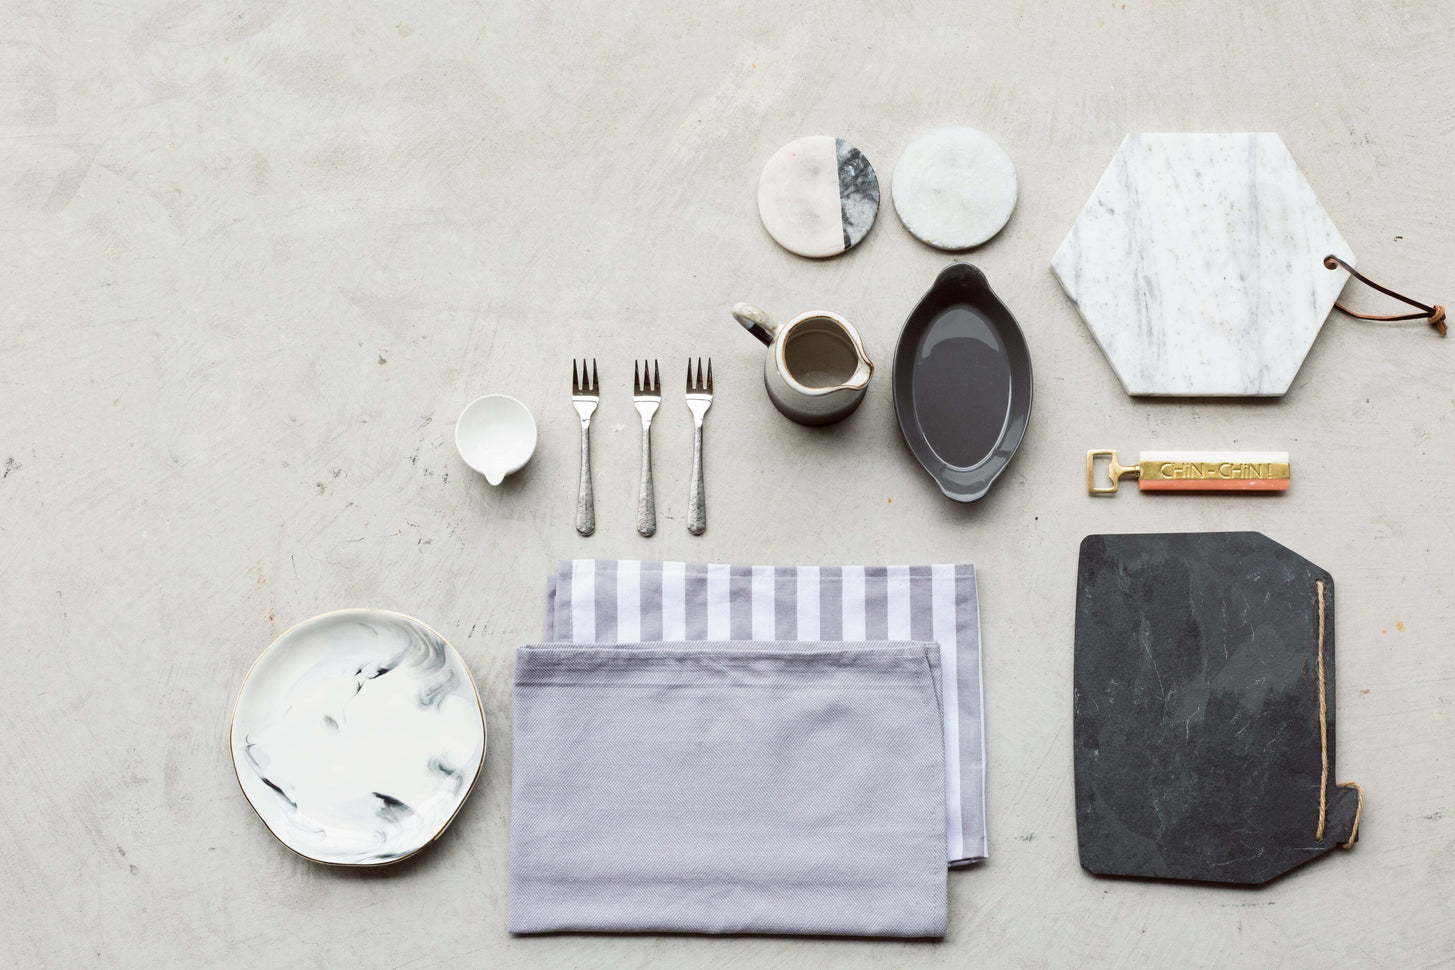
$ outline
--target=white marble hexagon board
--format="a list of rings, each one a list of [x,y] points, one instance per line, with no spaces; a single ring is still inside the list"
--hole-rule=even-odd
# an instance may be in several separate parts
[[[1355,264],[1351,252],[1277,133],[1177,134],[1128,134],[1053,259],[1051,266],[1129,394],[1162,396],[1275,396],[1285,394],[1348,277],[1344,271],[1326,269],[1322,259],[1331,253]]]

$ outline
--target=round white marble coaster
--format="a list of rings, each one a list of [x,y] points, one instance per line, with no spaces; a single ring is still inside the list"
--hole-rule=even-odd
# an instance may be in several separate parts
[[[1016,203],[1018,192],[1016,173],[1010,157],[993,139],[974,128],[951,126],[933,130],[910,144],[897,163],[892,178],[893,203],[902,222],[914,236],[934,247],[947,250],[961,250],[980,245],[998,233],[1008,221]]]
[[[758,199],[760,217],[769,234],[784,248],[798,255],[819,258],[836,255],[849,249],[863,238],[876,219],[880,198],[879,184],[873,168],[861,152],[848,142],[828,136],[809,136],[790,142],[770,157],[759,180]]]

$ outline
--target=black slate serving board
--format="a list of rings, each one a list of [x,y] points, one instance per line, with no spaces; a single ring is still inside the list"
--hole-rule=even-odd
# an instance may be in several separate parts
[[[1352,839],[1360,795],[1336,784],[1334,769],[1334,589],[1331,574],[1258,532],[1087,536],[1080,550],[1075,635],[1075,737],[1076,805],[1081,864],[1092,873],[1246,884],[1261,884]],[[1322,770],[1318,689],[1318,579],[1324,582],[1325,623],[1323,645],[1327,738],[1326,823],[1322,842],[1316,839]]]

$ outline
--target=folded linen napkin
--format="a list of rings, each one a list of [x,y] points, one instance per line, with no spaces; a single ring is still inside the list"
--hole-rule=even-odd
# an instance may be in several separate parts
[[[584,644],[671,640],[702,641],[749,640],[912,640],[939,643],[943,669],[942,704],[952,715],[944,719],[947,859],[951,867],[982,861],[987,854],[984,796],[985,765],[978,599],[974,565],[785,567],[598,560],[562,561],[556,575],[548,579],[545,641]]]
[[[572,931],[820,934],[906,937],[943,936],[947,922],[940,652],[927,643],[688,643],[679,641],[604,648],[550,644],[518,648],[514,687],[509,929],[513,934]]]

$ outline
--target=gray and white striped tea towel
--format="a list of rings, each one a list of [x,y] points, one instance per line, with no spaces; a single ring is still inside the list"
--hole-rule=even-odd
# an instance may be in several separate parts
[[[984,791],[985,760],[978,602],[974,565],[799,567],[743,566],[587,559],[564,561],[547,583],[546,642],[605,644],[639,641],[822,640],[870,641],[905,640],[938,643],[942,649],[945,765],[947,856],[951,867],[982,861],[987,855]]]
[[[940,651],[929,643],[689,643],[678,641],[605,647],[550,644],[518,648],[513,693],[513,754],[508,927],[512,933],[588,931],[806,934],[909,937],[943,936],[947,921]]]

